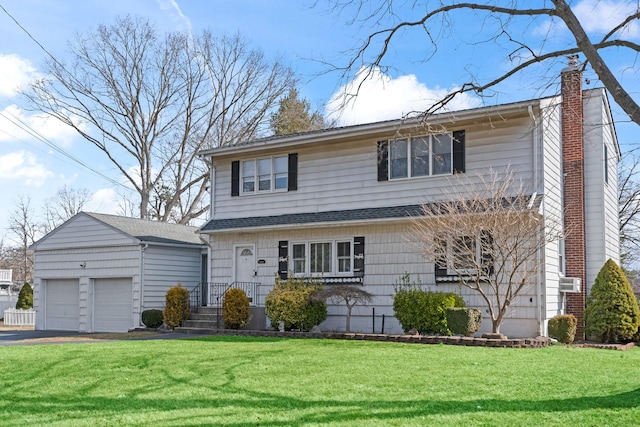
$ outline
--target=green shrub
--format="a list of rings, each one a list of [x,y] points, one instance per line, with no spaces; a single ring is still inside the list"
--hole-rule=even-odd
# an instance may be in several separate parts
[[[549,337],[556,339],[565,344],[569,344],[573,342],[575,338],[577,326],[577,318],[573,315],[570,314],[566,315],[559,315],[549,319],[548,326],[548,331]]]
[[[587,305],[585,311],[585,333],[596,336],[603,342],[613,342],[630,340],[637,331],[640,324],[640,308],[629,282],[621,269],[613,260],[609,259],[599,272],[587,300]]]
[[[151,328],[156,328],[160,327],[163,323],[163,314],[162,310],[154,309],[149,309],[142,312],[141,318],[142,322],[146,327]]]
[[[461,335],[469,337],[471,336],[480,329],[482,317],[480,310],[474,308],[456,307],[448,307],[446,310],[446,314],[447,326],[453,335]]]
[[[18,297],[15,308],[18,309],[29,309],[33,308],[33,290],[31,286],[28,282],[25,282],[20,291]]]
[[[183,320],[189,319],[189,294],[188,290],[182,287],[180,283],[178,285],[171,288],[167,291],[165,308],[163,312],[163,322],[172,329],[181,324]]]
[[[276,279],[274,288],[270,291],[265,300],[265,305],[266,313],[273,325],[277,325],[280,321],[284,322],[285,329],[308,329],[323,322],[327,316],[327,306],[325,302],[313,299],[314,294],[322,289],[321,284],[312,280],[308,282],[301,278],[290,277],[286,280]]]
[[[461,297],[453,293],[423,291],[416,286],[407,286],[403,285],[396,289],[396,294],[394,297],[393,306],[396,317],[400,323],[405,333],[412,329],[415,329],[424,334],[432,334],[449,335],[450,331],[447,325],[446,309],[450,307],[465,307],[465,302]]]
[[[248,323],[250,319],[250,305],[249,300],[246,294],[242,289],[234,288],[227,291],[224,296],[223,303],[223,316],[225,328],[234,329],[239,329]]]

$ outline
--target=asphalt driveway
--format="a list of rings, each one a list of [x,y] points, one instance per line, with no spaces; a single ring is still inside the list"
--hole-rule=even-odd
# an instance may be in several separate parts
[[[0,346],[23,345],[48,344],[75,343],[84,343],[114,341],[120,341],[119,336],[124,340],[180,339],[198,337],[196,335],[177,333],[146,333],[137,335],[121,334],[93,334],[68,331],[46,331],[27,329],[17,329],[13,330],[5,328],[0,330]]]

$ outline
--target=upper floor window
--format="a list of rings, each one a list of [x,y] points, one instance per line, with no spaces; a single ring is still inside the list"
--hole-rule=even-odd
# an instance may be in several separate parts
[[[378,142],[378,181],[383,181],[416,177],[431,176],[465,172],[465,130],[460,130],[446,134],[422,136]]]
[[[287,156],[282,157],[264,158],[261,159],[242,161],[242,194],[278,190],[286,190],[288,182],[288,166]]]
[[[426,136],[395,140],[390,142],[389,153],[389,164],[390,178],[393,179],[448,174],[452,174],[452,157],[453,147],[451,134]]]
[[[231,165],[231,195],[236,196],[243,194],[248,194],[263,193],[277,191],[291,191],[297,189],[297,154],[294,153],[283,156],[269,157],[239,161],[233,161]]]

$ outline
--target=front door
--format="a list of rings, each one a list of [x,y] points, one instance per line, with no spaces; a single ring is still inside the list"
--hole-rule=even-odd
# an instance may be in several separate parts
[[[256,271],[255,250],[253,245],[244,245],[235,247],[235,282],[256,282]]]

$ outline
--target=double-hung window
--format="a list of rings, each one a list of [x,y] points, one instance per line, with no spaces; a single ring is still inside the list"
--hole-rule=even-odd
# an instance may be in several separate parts
[[[477,275],[475,274],[488,275],[493,274],[493,270],[494,256],[495,252],[493,239],[490,233],[483,231],[476,235],[463,235],[443,237],[438,239],[437,244],[440,253],[436,258],[436,276]]]
[[[390,179],[396,179],[449,174],[453,173],[452,164],[453,139],[451,134],[436,135],[416,137],[395,140],[390,142],[389,151],[389,175]]]
[[[333,240],[335,241],[301,242],[295,242],[291,244],[291,253],[289,269],[296,275],[303,276],[338,276],[353,273],[353,242],[350,240]]]
[[[288,186],[288,156],[272,157],[243,161],[241,169],[242,173],[242,194],[250,194],[258,192],[267,192],[281,190],[287,190]]]

